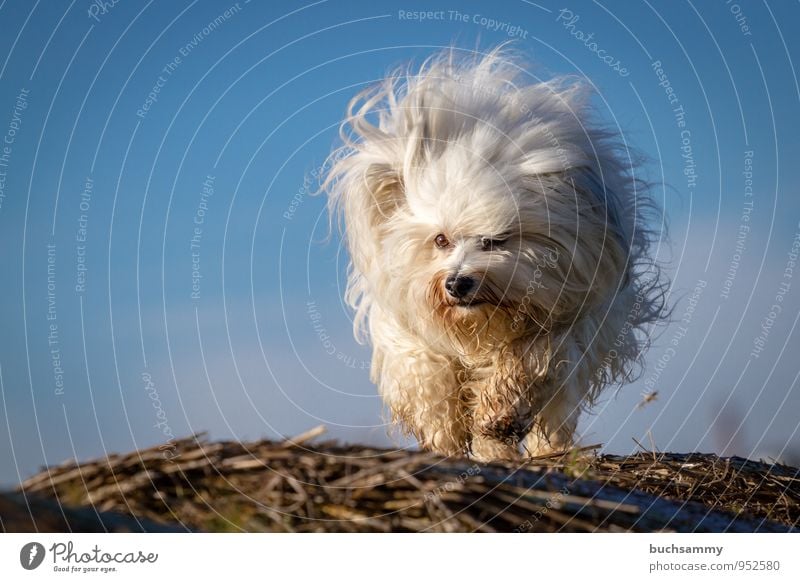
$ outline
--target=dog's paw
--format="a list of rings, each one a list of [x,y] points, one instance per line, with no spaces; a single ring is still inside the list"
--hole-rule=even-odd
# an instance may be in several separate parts
[[[455,430],[442,430],[421,434],[417,437],[423,450],[429,450],[444,456],[460,456],[467,453],[468,446],[466,434],[460,429]]]
[[[474,432],[484,437],[498,441],[515,445],[520,442],[531,429],[533,414],[532,407],[526,402],[519,401],[498,406],[495,402],[493,406],[479,406],[475,413]]]
[[[498,440],[493,438],[479,435],[474,435],[470,444],[469,457],[479,462],[506,461],[512,461],[520,458],[518,446],[516,442]]]

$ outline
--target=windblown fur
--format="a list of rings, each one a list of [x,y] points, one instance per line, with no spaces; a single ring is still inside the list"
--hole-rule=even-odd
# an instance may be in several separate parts
[[[646,226],[653,206],[644,183],[635,175],[639,162],[613,133],[595,124],[585,85],[570,79],[534,80],[511,53],[500,48],[486,55],[460,57],[454,48],[427,61],[415,74],[398,72],[353,98],[341,131],[344,146],[332,154],[325,182],[332,213],[341,215],[351,261],[346,299],[355,310],[355,334],[373,343],[372,377],[395,421],[417,438],[421,446],[444,454],[468,453],[483,460],[517,457],[521,446],[532,455],[560,449],[573,444],[580,411],[592,405],[605,387],[631,380],[646,342],[646,325],[658,319],[663,305],[663,288],[656,265],[647,256],[653,234]]]

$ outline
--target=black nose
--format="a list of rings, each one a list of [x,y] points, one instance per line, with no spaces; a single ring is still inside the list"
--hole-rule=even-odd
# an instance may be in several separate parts
[[[465,276],[454,276],[450,275],[445,282],[445,288],[452,297],[457,298],[462,298],[466,296],[474,286],[475,282],[471,277]]]

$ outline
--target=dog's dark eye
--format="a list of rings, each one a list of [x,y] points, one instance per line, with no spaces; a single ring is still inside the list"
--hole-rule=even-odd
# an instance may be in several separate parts
[[[449,246],[450,242],[445,235],[440,233],[435,237],[434,242],[437,247],[441,248],[445,248]]]
[[[493,249],[503,245],[507,239],[503,238],[497,238],[493,239],[488,237],[481,237],[481,246],[483,251],[493,250]]]

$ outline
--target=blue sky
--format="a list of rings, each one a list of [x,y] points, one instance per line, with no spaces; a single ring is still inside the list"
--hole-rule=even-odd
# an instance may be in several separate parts
[[[676,321],[655,336],[641,381],[612,394],[582,424],[584,440],[623,454],[637,447],[632,439],[676,451],[696,450],[796,459],[800,456],[797,319],[800,312],[800,270],[788,265],[800,218],[798,118],[800,91],[793,63],[800,61],[797,41],[790,26],[800,15],[797,3],[719,2],[319,2],[315,3],[121,2],[102,10],[93,1],[35,2],[7,0],[0,7],[0,134],[0,193],[0,272],[5,278],[0,306],[0,425],[0,483],[13,484],[45,464],[165,443],[168,437],[207,431],[212,438],[259,438],[295,434],[322,423],[340,440],[405,446],[410,443],[388,433],[368,372],[369,350],[352,340],[351,314],[341,300],[346,260],[338,235],[329,238],[324,199],[312,196],[316,172],[337,140],[337,128],[351,95],[398,65],[420,60],[444,46],[486,50],[508,39],[533,62],[532,78],[577,74],[595,86],[597,112],[649,158],[645,170],[668,217],[670,232],[657,249],[672,279]],[[643,390],[657,389],[657,399],[639,408]],[[413,13],[431,11],[423,21]]]

